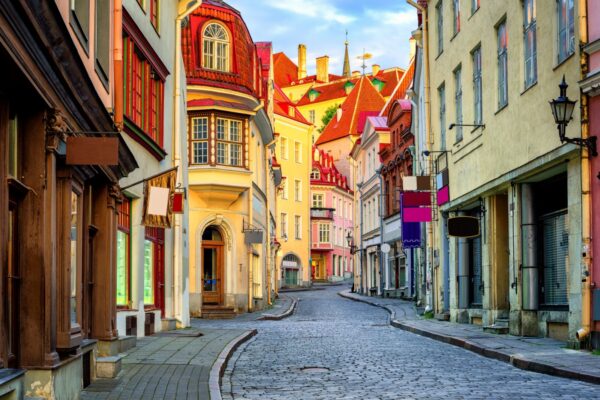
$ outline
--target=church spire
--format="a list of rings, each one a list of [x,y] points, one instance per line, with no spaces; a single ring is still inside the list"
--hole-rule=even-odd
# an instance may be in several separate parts
[[[351,76],[349,57],[348,44],[349,44],[348,39],[348,31],[346,30],[345,51],[344,63],[343,68],[343,76],[349,79]]]

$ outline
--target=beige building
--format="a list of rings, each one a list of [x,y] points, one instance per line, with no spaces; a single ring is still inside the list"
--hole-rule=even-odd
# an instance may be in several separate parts
[[[444,180],[443,171],[447,166],[450,201],[440,206],[431,237],[427,264],[434,283],[433,300],[435,312],[449,311],[451,320],[483,325],[497,331],[529,336],[550,336],[565,340],[574,338],[581,316],[581,166],[580,148],[570,144],[562,145],[548,102],[559,95],[558,85],[564,76],[571,85],[567,94],[574,99],[580,98],[575,83],[579,80],[579,22],[578,2],[562,2],[560,7],[546,7],[538,0],[516,2],[428,1],[430,81],[424,83],[430,87],[432,139],[429,150],[443,152],[430,154],[437,162],[437,171]],[[468,215],[479,219],[480,235],[472,238],[448,238],[445,227],[448,217]],[[577,108],[566,132],[568,137],[580,137],[580,116]],[[574,21],[569,30],[569,20]]]

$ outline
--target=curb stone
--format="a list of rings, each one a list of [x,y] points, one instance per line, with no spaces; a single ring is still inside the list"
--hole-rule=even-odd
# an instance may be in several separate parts
[[[390,314],[390,325],[396,328],[415,334],[465,349],[485,357],[493,359],[507,363],[519,369],[587,382],[595,384],[600,384],[600,376],[574,371],[509,354],[479,345],[468,340],[425,330],[395,319],[395,314],[394,310],[387,306],[371,302],[367,300],[355,298],[351,296],[347,296],[344,292],[337,293],[343,298],[367,304],[384,309]]]
[[[257,334],[257,330],[253,329],[245,332],[241,335],[231,341],[221,352],[211,368],[209,378],[209,394],[211,400],[222,400],[220,385],[221,384],[221,380],[229,359],[235,350],[243,343]]]
[[[263,316],[257,319],[260,320],[281,320],[290,316],[294,313],[297,306],[298,300],[298,299],[291,297],[289,297],[293,300],[291,305],[284,313],[280,314],[263,314]]]

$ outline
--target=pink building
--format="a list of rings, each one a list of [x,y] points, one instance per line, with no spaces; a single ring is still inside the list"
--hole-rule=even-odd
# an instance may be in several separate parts
[[[313,152],[313,165],[310,177],[311,187],[311,254],[312,276],[313,281],[336,281],[351,277],[353,273],[352,257],[349,245],[346,238],[353,228],[353,192],[349,187],[347,177],[341,174],[334,164],[332,156],[314,147]]]
[[[596,136],[600,134],[600,3],[596,0],[587,0],[588,24],[588,35],[587,44],[582,48],[588,57],[588,71],[584,70],[585,78],[580,82],[582,94],[588,96],[589,136]],[[592,212],[591,218],[592,228],[591,237],[597,239],[591,241],[590,255],[592,262],[588,279],[591,289],[591,296],[590,303],[599,305],[600,299],[600,239],[600,192],[600,157],[590,157],[590,190],[592,198],[591,208]],[[596,349],[600,348],[600,310],[592,306],[588,308],[590,315],[588,317],[590,321],[589,328],[591,332],[591,339],[592,347]],[[587,311],[584,306],[584,314]],[[584,322],[584,328],[588,328]]]

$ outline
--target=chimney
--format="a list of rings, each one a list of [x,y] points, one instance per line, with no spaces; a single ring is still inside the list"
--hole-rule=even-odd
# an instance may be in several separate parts
[[[328,83],[329,81],[329,75],[328,68],[329,60],[329,56],[325,55],[326,56],[319,57],[316,59],[317,69],[317,80],[323,82]]]
[[[416,52],[416,48],[417,44],[416,39],[413,37],[412,36],[409,40],[409,60],[412,60],[415,56]]]
[[[380,69],[380,65],[376,64],[373,64],[372,67],[372,76],[374,77],[379,73]]]
[[[302,44],[298,44],[298,79],[302,79],[306,77],[307,73],[306,68],[306,45]]]
[[[360,75],[360,71],[352,71],[352,75],[353,79],[355,77],[359,77]]]
[[[336,114],[337,120],[338,123],[341,119],[342,115],[342,110],[341,105],[337,110]]]

